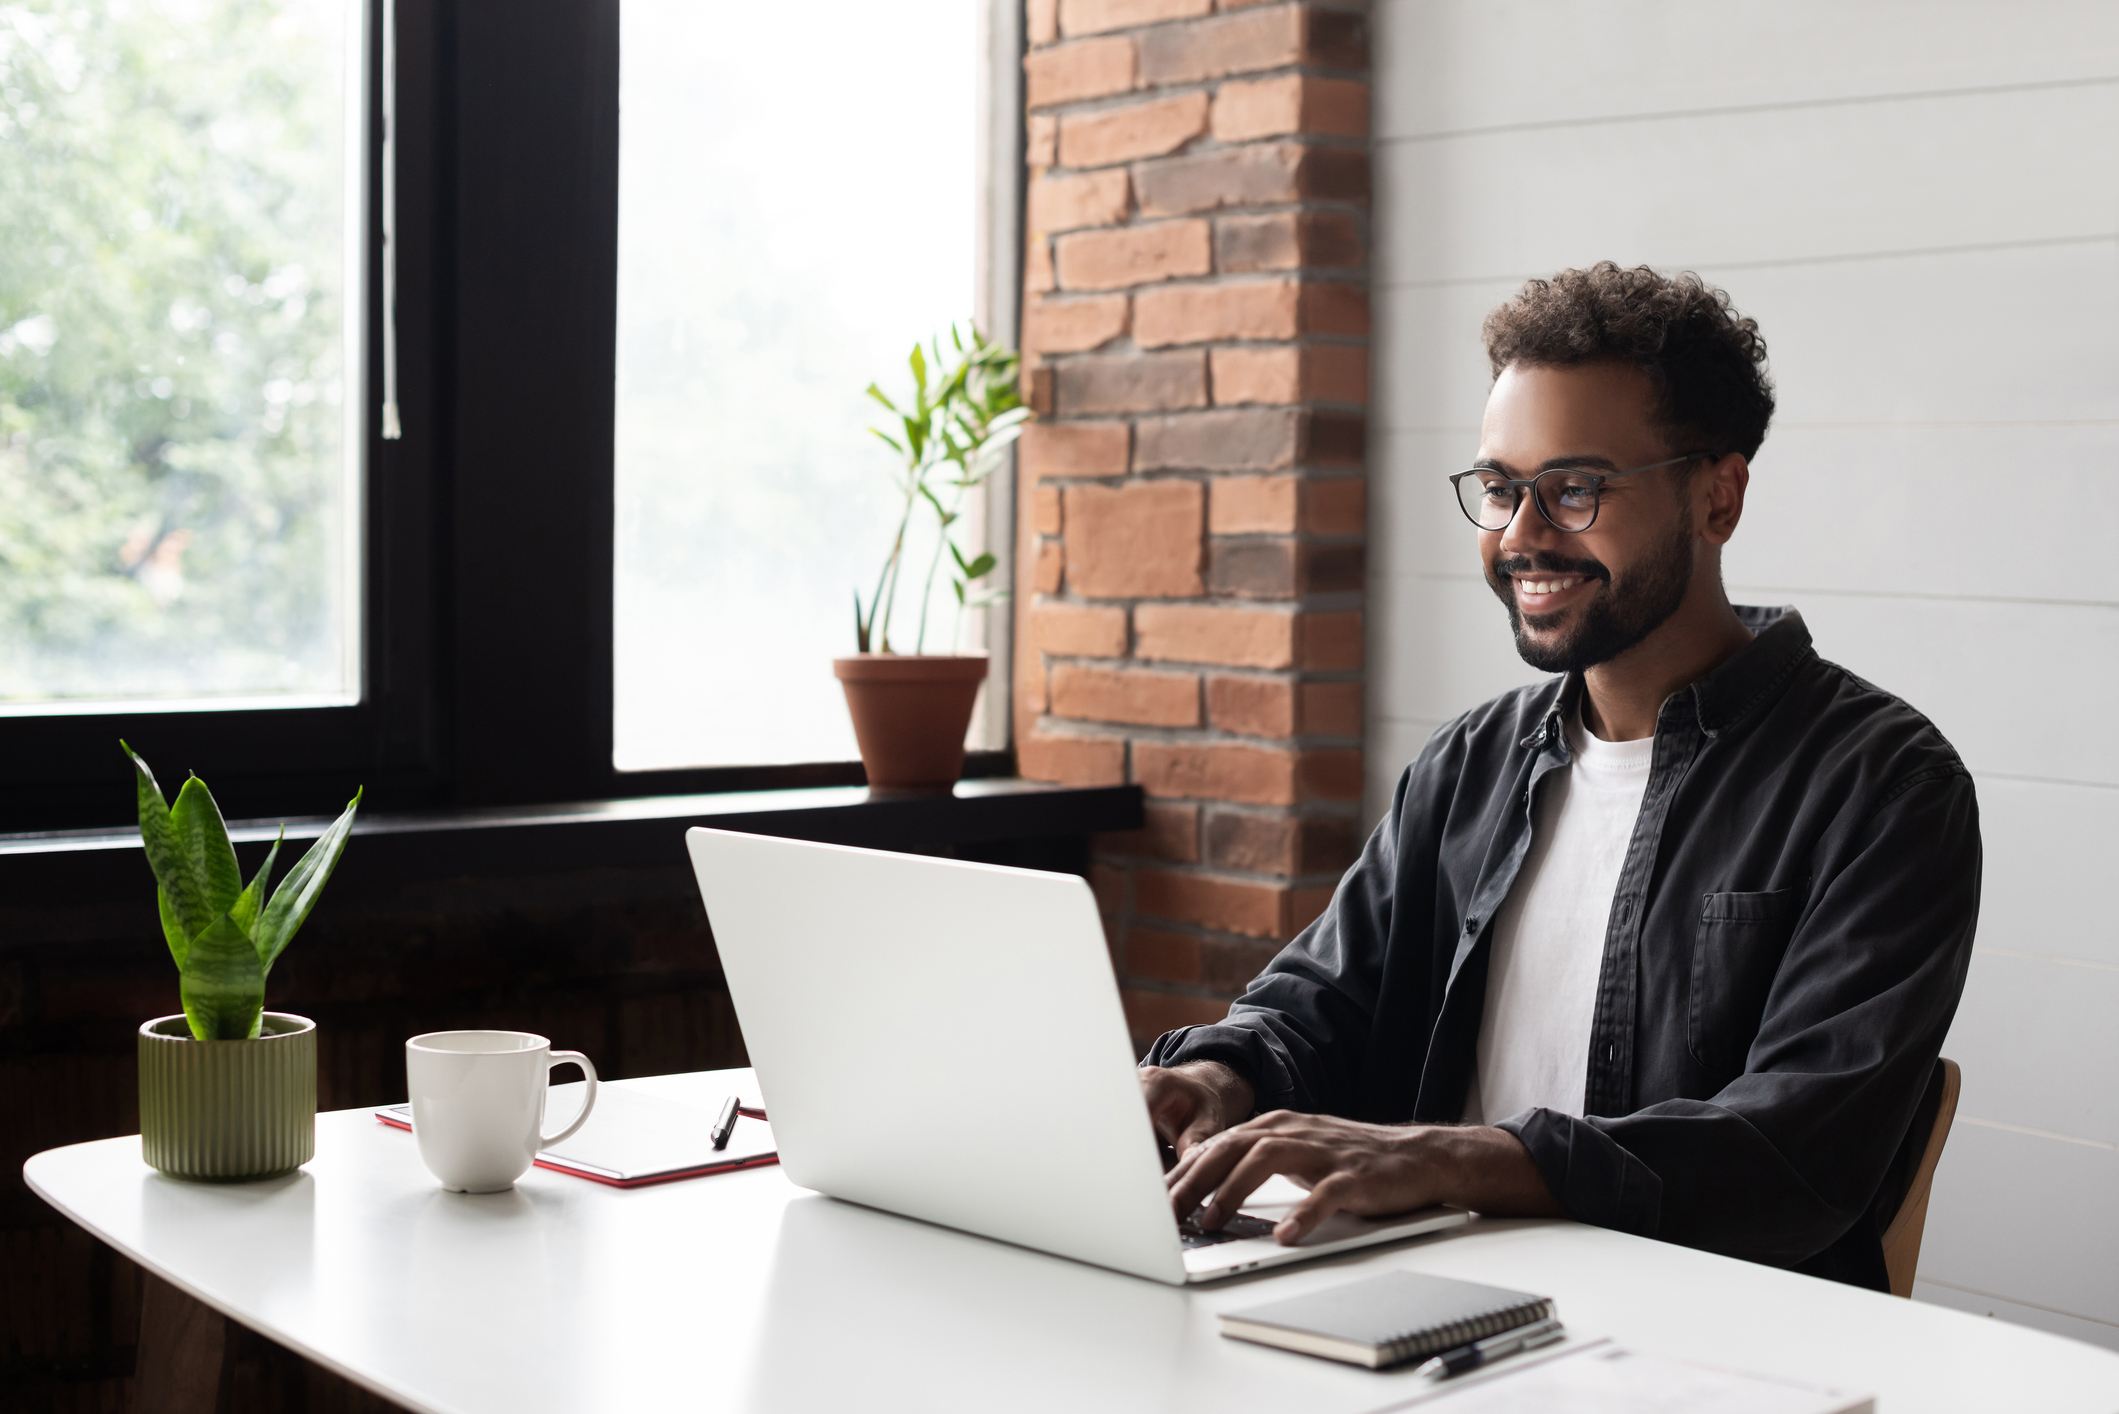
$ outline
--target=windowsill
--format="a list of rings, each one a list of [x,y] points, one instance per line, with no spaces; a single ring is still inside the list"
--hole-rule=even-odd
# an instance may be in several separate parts
[[[1143,802],[1138,786],[1065,787],[1005,777],[960,780],[949,793],[892,793],[851,786],[707,793],[359,817],[343,868],[404,882],[478,874],[520,875],[589,868],[662,868],[685,865],[683,828],[696,825],[859,846],[927,850],[1091,834],[1139,827]],[[117,880],[135,881],[140,843],[136,830],[97,830],[0,835],[0,897],[18,906],[37,896],[57,902]],[[277,832],[278,822],[231,822],[229,836],[251,856]],[[330,817],[286,822],[290,850],[319,833]],[[283,853],[283,870],[299,855]]]

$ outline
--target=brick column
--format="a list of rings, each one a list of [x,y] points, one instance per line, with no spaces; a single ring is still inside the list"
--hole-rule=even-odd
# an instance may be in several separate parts
[[[1054,782],[1139,782],[1150,799],[1144,830],[1100,842],[1094,870],[1136,1040],[1185,1022],[1213,1019],[1286,939],[1317,915],[1360,840],[1367,354],[1368,43],[1364,7],[1204,0],[1027,0],[1028,193],[1023,332],[1025,395],[1040,415],[1021,441],[1014,728],[1021,774]]]

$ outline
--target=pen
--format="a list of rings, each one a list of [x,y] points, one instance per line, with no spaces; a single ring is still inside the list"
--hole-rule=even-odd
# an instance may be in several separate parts
[[[1566,1333],[1556,1317],[1544,1320],[1442,1353],[1428,1360],[1416,1369],[1415,1373],[1446,1378],[1477,1368],[1497,1358],[1535,1348],[1561,1339]]]
[[[716,1151],[725,1149],[729,1141],[739,1113],[739,1097],[732,1095],[726,1099],[711,1131],[712,1146]]]

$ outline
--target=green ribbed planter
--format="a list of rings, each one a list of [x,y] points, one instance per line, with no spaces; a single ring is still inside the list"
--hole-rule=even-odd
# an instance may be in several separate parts
[[[143,1158],[152,1167],[179,1179],[232,1182],[290,1173],[313,1157],[316,1107],[316,1028],[311,1019],[266,1011],[257,1039],[201,1042],[193,1039],[182,1014],[149,1021],[139,1031],[139,1095]]]

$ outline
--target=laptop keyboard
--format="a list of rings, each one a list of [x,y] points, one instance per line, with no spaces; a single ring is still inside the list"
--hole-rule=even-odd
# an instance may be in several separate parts
[[[1187,1217],[1178,1223],[1182,1247],[1187,1250],[1236,1240],[1271,1236],[1275,1225],[1270,1221],[1239,1213],[1234,1215],[1218,1230],[1201,1229],[1195,1218]]]

